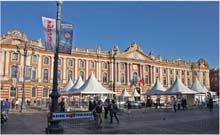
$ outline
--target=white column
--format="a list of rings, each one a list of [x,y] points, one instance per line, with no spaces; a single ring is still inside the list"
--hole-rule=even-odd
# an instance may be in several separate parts
[[[170,87],[170,69],[167,68],[166,70],[167,76],[167,87]]]
[[[42,55],[38,55],[38,61],[37,74],[38,81],[41,82],[42,78]]]
[[[155,83],[156,77],[155,66],[151,67],[153,68],[152,72],[153,70],[153,85]]]
[[[89,61],[87,60],[85,60],[86,64],[86,79],[87,79],[89,75],[88,76],[89,65]]]
[[[74,75],[75,75],[74,79],[76,82],[78,75],[78,59],[76,57],[74,62],[75,64],[74,69],[75,67],[75,71]]]
[[[114,69],[113,64],[113,60],[111,60],[110,63],[110,81],[113,82],[113,67]]]
[[[54,70],[54,59],[53,56],[51,56],[51,66],[50,69],[49,69],[51,72],[50,72],[50,75],[51,77],[50,77],[50,83],[53,83],[53,70]],[[61,76],[62,76],[62,73],[61,73]],[[51,70],[50,69],[51,69]],[[62,71],[61,72],[62,72]],[[62,80],[62,79],[61,80]]]
[[[5,72],[5,77],[6,75],[8,79],[10,77],[9,72],[10,69],[11,71],[11,67],[9,67],[9,59],[10,61],[9,57],[10,59],[10,54],[9,50],[6,50],[6,61],[5,65],[6,63],[5,67],[6,65]]]
[[[117,78],[119,84],[120,80],[120,64],[122,63],[118,62],[118,67],[117,65],[118,69],[118,77],[117,75],[118,79]]]
[[[163,86],[164,86],[163,81],[163,68],[162,67],[158,67],[159,69],[159,77],[158,78]],[[155,78],[156,78],[156,77],[155,76]]]
[[[146,65],[142,64],[142,78],[140,79],[145,78],[145,66]]]
[[[130,74],[129,69],[129,63],[126,64],[127,72],[126,76],[127,80],[127,84],[130,85],[130,81],[129,72]]]
[[[98,80],[99,81],[103,80],[101,79],[102,75],[101,69],[102,71],[101,64],[103,63],[99,62],[98,65],[99,69],[98,73],[99,71]]]
[[[117,82],[118,74],[117,63],[119,62],[115,62],[114,68],[115,66],[115,72],[114,70],[115,74],[114,72],[115,76],[115,81],[116,85],[118,81]]]

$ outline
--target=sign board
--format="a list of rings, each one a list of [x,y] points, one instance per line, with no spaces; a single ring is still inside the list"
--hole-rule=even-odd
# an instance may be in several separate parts
[[[52,116],[52,120],[63,120],[78,119],[88,119],[92,120],[94,119],[93,117],[93,113],[90,111],[86,111],[84,112],[67,112],[53,113]]]

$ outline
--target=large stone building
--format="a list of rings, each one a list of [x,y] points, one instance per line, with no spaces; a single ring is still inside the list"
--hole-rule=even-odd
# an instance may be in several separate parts
[[[216,92],[219,96],[219,74],[220,76],[219,72],[219,68],[214,68],[210,70],[210,90]]]
[[[116,91],[118,96],[125,87],[131,95],[135,87],[140,94],[150,89],[156,80],[157,77],[165,88],[169,88],[174,82],[176,77],[179,77],[186,86],[191,87],[195,77],[198,77],[199,81],[208,88],[210,88],[209,77],[209,67],[207,63],[204,59],[200,59],[196,62],[188,62],[182,59],[169,60],[159,57],[155,57],[153,53],[146,54],[137,43],[133,42],[126,50],[121,51],[117,45],[108,51],[104,51],[99,48],[94,49],[72,48],[72,54],[59,54],[59,69],[58,74],[59,84],[58,88],[62,89],[70,77],[75,82],[80,74],[84,80],[88,78],[90,72],[93,72],[100,83],[107,88],[114,91]],[[35,48],[34,55],[27,57],[26,64],[32,67],[32,71],[31,79],[25,81],[25,94],[26,100],[35,100],[48,99],[52,88],[54,54],[46,50],[40,39],[36,41],[28,39],[26,35],[16,30],[13,30],[1,36],[0,42],[1,42],[0,60],[1,64],[0,70],[1,82],[0,86],[1,92],[0,98],[7,98],[11,99],[16,98],[21,99],[22,95],[22,80],[21,76],[18,76],[18,65],[24,65],[24,58],[21,54],[17,52],[17,45],[21,46],[20,51],[22,54],[25,43]],[[27,52],[31,54],[32,50],[30,47]],[[138,81],[143,78],[144,80],[144,84]],[[17,80],[17,83],[12,84]]]

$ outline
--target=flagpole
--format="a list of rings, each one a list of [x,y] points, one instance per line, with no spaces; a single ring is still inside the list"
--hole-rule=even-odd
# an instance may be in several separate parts
[[[58,92],[58,68],[59,50],[59,35],[60,29],[61,11],[61,6],[62,2],[61,1],[57,1],[57,9],[56,26],[56,50],[54,56],[54,62],[53,79],[53,85],[52,94],[51,92],[50,96],[52,100],[52,101],[50,109],[50,114],[48,118],[48,127],[46,129],[46,133],[53,133],[51,134],[63,133],[63,128],[60,124],[59,126],[59,121],[53,121],[52,117],[54,112],[59,112],[58,107],[58,99],[60,96],[60,94]]]

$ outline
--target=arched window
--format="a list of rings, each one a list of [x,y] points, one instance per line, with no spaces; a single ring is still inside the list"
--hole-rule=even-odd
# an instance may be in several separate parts
[[[16,97],[16,88],[12,86],[10,89],[10,97]]]
[[[137,72],[134,72],[133,75],[133,83],[136,84],[137,84],[138,80],[138,76]]]
[[[145,71],[147,72],[149,70],[148,67],[149,69],[148,65],[145,65]]]
[[[107,81],[107,73],[103,73],[103,83],[106,83]]]
[[[18,53],[13,53],[12,56],[12,60],[18,60]]]
[[[84,72],[82,71],[80,71],[80,75],[82,79],[83,81],[84,79]]]
[[[80,60],[80,68],[83,68],[84,66],[84,60]]]
[[[16,78],[17,76],[17,66],[15,65],[14,64],[11,68],[11,78]]]
[[[121,77],[121,84],[124,84],[125,82],[125,75],[123,74],[122,73],[120,79]]]
[[[103,62],[103,69],[107,69],[107,63],[105,62]]]
[[[44,57],[44,64],[49,64],[49,58],[48,57]]]
[[[48,88],[44,87],[43,89],[43,93],[42,91],[43,94],[43,97],[48,97]]]
[[[32,89],[32,97],[36,97],[36,88],[34,86]]]
[[[68,60],[68,64],[71,68],[73,64],[73,61],[70,59]]]
[[[32,73],[31,77],[32,75],[32,80],[35,80],[36,78],[36,68],[34,66],[32,69]]]
[[[38,56],[34,55],[32,57],[32,63],[37,63],[37,57]]]
[[[91,61],[90,64],[90,68],[93,69],[94,69],[95,66],[93,61]]]
[[[72,79],[72,71],[70,69],[68,72],[68,80],[71,79]]]

